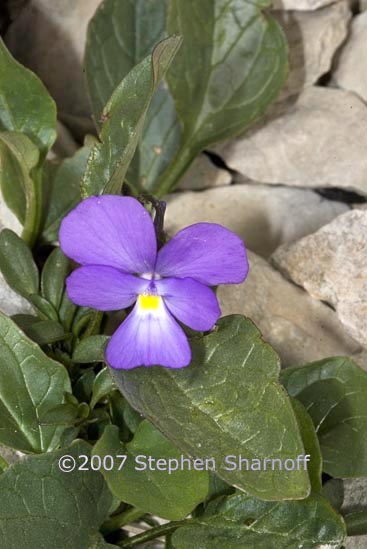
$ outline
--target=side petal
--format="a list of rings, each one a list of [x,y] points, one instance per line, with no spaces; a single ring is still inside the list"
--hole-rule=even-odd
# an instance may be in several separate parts
[[[83,266],[75,270],[66,280],[67,292],[70,300],[78,305],[89,307],[102,311],[110,311],[123,309],[133,304],[136,300],[139,293],[143,293],[149,285],[149,280],[145,280],[126,273],[123,273],[112,267],[100,266],[92,266]]]
[[[246,278],[248,271],[248,262],[245,247],[241,239],[234,233],[218,224],[206,223],[197,223],[182,230],[158,252],[156,271],[161,276],[182,278],[191,277],[206,285],[211,286],[228,283],[240,283]]]
[[[202,331],[206,331],[212,328],[220,316],[221,311],[216,297],[214,293],[210,288],[191,278],[178,279],[172,278],[168,278],[160,280],[156,280],[155,284],[159,295],[163,296],[166,306],[173,315],[184,324],[195,330]]]
[[[181,368],[187,366],[191,360],[191,350],[186,335],[167,310],[162,301],[159,311],[149,312],[141,311],[138,303],[127,318],[113,335],[107,347],[106,354],[106,360],[111,367],[117,369],[130,369],[140,366],[149,366],[158,365],[170,368]]]
[[[59,234],[60,246],[64,254],[80,264],[108,265],[130,273],[137,273],[142,274],[153,270],[156,257],[156,239],[153,223],[148,213],[142,205],[134,198],[109,195],[87,198],[66,216],[62,222]]]

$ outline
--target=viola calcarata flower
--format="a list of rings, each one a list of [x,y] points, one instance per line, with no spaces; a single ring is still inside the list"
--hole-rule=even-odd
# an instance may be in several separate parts
[[[210,287],[225,284],[242,282],[247,276],[248,264],[245,246],[239,237],[221,225],[210,223],[197,223],[180,231],[158,251],[154,224],[147,210],[135,198],[110,195],[86,198],[63,219],[59,235],[60,245],[64,254],[81,265],[67,278],[67,291],[70,299],[78,305],[90,307],[102,311],[113,311],[135,306],[111,338],[106,350],[106,360],[111,367],[118,369],[129,369],[140,366],[158,365],[171,368],[181,368],[189,365],[191,358],[190,346],[184,331],[175,319],[194,330],[207,332],[214,326],[220,315],[220,309],[215,293]]]

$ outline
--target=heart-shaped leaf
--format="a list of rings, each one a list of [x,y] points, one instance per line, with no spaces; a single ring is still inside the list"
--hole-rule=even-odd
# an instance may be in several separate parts
[[[258,330],[251,321],[237,314],[221,319],[213,332],[201,338],[192,339],[193,360],[189,366],[180,370],[158,367],[148,368],[142,367],[129,371],[113,371],[114,380],[130,404],[156,425],[160,431],[187,455],[208,459],[213,457],[217,474],[231,484],[264,499],[283,499],[307,497],[309,490],[308,472],[294,462],[291,470],[291,461],[285,466],[285,459],[296,460],[298,456],[305,454],[298,426],[290,400],[278,382],[279,368],[279,358],[270,346],[264,343]],[[267,467],[263,460],[269,458],[281,460],[273,468],[269,459]],[[241,471],[239,461],[241,457],[249,460],[249,467],[244,463]],[[227,456],[233,456],[234,465],[225,462]]]

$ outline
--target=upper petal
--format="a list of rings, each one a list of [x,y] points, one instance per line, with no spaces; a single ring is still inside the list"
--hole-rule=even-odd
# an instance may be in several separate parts
[[[71,301],[79,305],[93,308],[102,311],[108,311],[124,309],[134,303],[139,293],[143,293],[149,285],[150,281],[139,278],[127,273],[123,273],[112,267],[100,266],[82,266],[74,271],[66,280],[67,292]]]
[[[191,278],[178,279],[172,278],[167,278],[160,280],[156,280],[155,284],[159,295],[163,296],[165,304],[172,314],[180,321],[194,330],[202,331],[206,331],[212,328],[220,316],[220,309],[217,298],[211,289]]]
[[[150,216],[143,206],[135,198],[109,195],[86,198],[63,219],[59,233],[60,247],[66,255],[81,264],[109,265],[130,273],[140,273],[151,272],[154,267],[156,256],[156,238],[153,223]]]
[[[106,351],[106,360],[111,367],[118,369],[130,369],[140,366],[148,366],[159,365],[171,368],[181,368],[187,366],[191,360],[191,350],[186,335],[162,303],[158,311],[142,311],[137,303],[132,311],[111,338]]]
[[[159,251],[157,259],[156,272],[163,276],[171,276],[180,278],[191,277],[208,286],[227,283],[240,283],[245,279],[248,272],[248,261],[244,244],[240,238],[231,231],[218,224],[206,223],[197,223],[182,230]]]

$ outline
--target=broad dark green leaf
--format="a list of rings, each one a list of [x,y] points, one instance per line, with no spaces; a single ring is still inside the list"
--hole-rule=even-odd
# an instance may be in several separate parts
[[[39,158],[39,151],[32,141],[25,135],[18,132],[0,132],[0,185],[4,200],[8,206],[15,214],[20,222],[24,224],[26,216],[27,201],[34,185],[30,175],[31,170],[38,164]]]
[[[237,493],[231,496],[219,498],[210,503],[206,509],[204,516],[189,522],[186,526],[178,529],[173,533],[170,544],[171,549],[186,549],[190,547],[197,547],[203,549],[289,549],[341,548],[346,536],[344,521],[332,508],[325,499],[318,495],[313,495],[302,501],[291,501],[274,503],[266,502]]]
[[[207,496],[209,485],[208,471],[188,471],[184,466],[181,470],[181,453],[175,446],[147,421],[143,421],[139,426],[132,441],[125,445],[119,441],[119,429],[115,426],[107,426],[102,436],[93,449],[93,454],[102,457],[108,455],[116,456],[126,454],[127,458],[120,471],[117,466],[109,470],[103,470],[102,472],[113,494],[120,499],[144,511],[155,514],[170,520],[178,520],[183,518],[193,510]],[[172,472],[167,470],[169,462]],[[153,458],[150,465],[149,458]],[[161,463],[156,461],[161,458]]]
[[[90,404],[91,408],[94,408],[98,401],[107,396],[110,392],[114,390],[115,388],[109,369],[105,367],[98,373],[95,379],[93,384],[92,397]]]
[[[367,373],[348,358],[330,358],[298,368],[282,370],[281,379],[288,392],[302,402],[313,420],[320,444],[323,458],[323,470],[334,477],[339,478],[367,476]]]
[[[305,453],[297,422],[289,399],[283,388],[278,384],[279,368],[279,358],[270,346],[264,343],[258,330],[251,321],[238,314],[221,319],[213,332],[200,338],[192,338],[193,360],[188,367],[178,370],[160,367],[146,368],[142,367],[129,371],[111,371],[116,383],[129,403],[147,418],[184,453],[196,457],[215,460],[217,474],[229,483],[263,499],[301,498],[307,496],[310,488],[307,472],[294,466],[293,470],[285,471],[284,460],[294,459]],[[263,464],[266,458],[282,460],[274,463],[274,467]],[[240,456],[248,460],[248,471],[245,461],[241,472],[238,461]],[[235,456],[236,466],[224,462],[227,456]]]
[[[64,216],[72,210],[81,201],[81,195],[80,186],[82,177],[84,173],[91,146],[84,146],[77,151],[73,157],[63,160],[55,169],[49,170],[49,195],[47,199],[47,206],[42,235],[43,239],[48,242],[53,242],[58,240],[58,233],[61,222]]]
[[[65,394],[71,393],[70,381],[66,369],[60,364],[47,357],[35,343],[28,339],[12,320],[1,314],[0,316],[0,442],[10,447],[27,452],[43,452],[51,450],[58,446],[65,424],[68,420],[60,410],[59,425],[44,425],[48,415],[54,409],[65,402]]]
[[[73,361],[79,363],[85,363],[102,362],[104,361],[104,357],[106,345],[109,340],[109,336],[99,335],[94,335],[81,340],[75,348],[73,355]]]
[[[287,45],[282,30],[272,17],[261,10],[271,6],[271,0],[198,0],[193,3],[186,0],[171,0],[167,30],[169,34],[179,33],[183,38],[183,45],[167,75],[168,82],[175,102],[182,129],[181,145],[172,164],[154,188],[161,194],[172,189],[197,154],[206,147],[243,131],[259,117],[277,96],[285,81],[287,70]]]
[[[342,479],[329,479],[322,487],[322,494],[329,502],[336,511],[339,512],[342,506],[344,498],[344,484]]]
[[[8,285],[19,294],[28,299],[30,295],[38,293],[39,287],[39,276],[37,267],[33,259],[31,251],[25,242],[12,231],[8,229],[4,229],[0,234],[0,269]]]
[[[307,469],[310,479],[312,491],[317,493],[321,493],[322,483],[321,477],[322,471],[322,459],[320,447],[316,432],[311,418],[301,403],[296,399],[291,399],[292,405],[297,418],[306,454],[310,455],[310,460],[307,465]]]
[[[65,279],[69,270],[69,260],[65,257],[60,248],[55,248],[47,259],[42,271],[41,280],[41,290],[44,298],[55,307],[56,311],[58,311],[61,303],[65,285]]]
[[[21,132],[31,139],[44,158],[56,139],[56,106],[43,84],[35,74],[18,63],[11,55],[0,38],[0,130]]]
[[[81,465],[80,455],[90,456],[90,447],[86,442],[78,441],[68,448],[38,456],[30,456],[6,470],[0,477],[0,488],[2,496],[0,500],[0,546],[7,549],[59,549],[63,548],[74,549],[93,549],[111,546],[103,544],[97,530],[107,517],[112,501],[112,497],[101,474],[93,470],[64,472],[59,469],[59,459],[66,454]]]
[[[106,193],[118,193],[122,186],[127,170],[135,152],[143,127],[147,111],[154,93],[181,44],[181,39],[177,37],[171,37],[159,43],[155,48],[151,56],[146,57],[142,62],[131,70],[114,92],[104,109],[103,116],[105,120],[100,135],[101,143],[94,146],[89,157],[85,174],[83,178],[82,189],[84,196],[94,195]]]
[[[96,124],[100,125],[100,116],[114,90],[133,68],[152,52],[157,43],[164,38],[167,7],[167,0],[105,0],[97,11],[89,26],[86,48],[85,65],[88,86]],[[140,142],[132,165],[129,170],[129,180],[139,188],[150,189],[154,182],[167,166],[177,150],[180,138],[180,129],[173,99],[167,87],[162,82],[154,95],[147,114]]]

